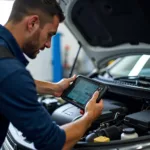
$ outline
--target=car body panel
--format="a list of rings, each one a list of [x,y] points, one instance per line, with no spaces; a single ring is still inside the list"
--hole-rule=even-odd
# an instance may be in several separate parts
[[[110,60],[113,59],[124,56],[143,54],[150,54],[150,27],[149,20],[146,20],[146,16],[150,14],[147,13],[148,9],[147,7],[145,12],[143,11],[146,6],[148,2],[145,1],[141,4],[141,1],[134,0],[132,3],[130,0],[122,0],[120,3],[119,0],[92,0],[94,1],[86,0],[73,0],[67,1],[63,0],[63,2],[60,0],[60,3],[64,11],[66,16],[65,23],[70,30],[74,35],[81,45],[87,54],[91,59],[96,66],[99,67]],[[98,7],[94,9],[93,7],[96,7],[96,5],[99,5],[99,10]],[[142,5],[142,8],[138,5]]]

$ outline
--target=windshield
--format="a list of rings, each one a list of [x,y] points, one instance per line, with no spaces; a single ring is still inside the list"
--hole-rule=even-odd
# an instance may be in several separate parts
[[[137,55],[135,56],[128,56],[123,58],[114,66],[109,70],[109,73],[114,77],[131,76],[149,76],[150,78],[150,55]]]

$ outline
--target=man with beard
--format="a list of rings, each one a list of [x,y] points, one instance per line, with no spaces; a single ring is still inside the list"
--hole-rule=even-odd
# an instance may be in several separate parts
[[[51,94],[55,96],[61,96],[62,92],[69,86],[70,82],[74,81],[75,77],[64,79],[57,83],[51,83],[39,81],[34,81],[29,72],[24,68],[27,66],[28,62],[24,56],[25,53],[29,58],[34,59],[40,51],[45,49],[43,48],[50,48],[50,44],[52,36],[56,34],[58,26],[64,19],[63,13],[61,9],[55,0],[15,0],[9,19],[5,26],[0,26],[0,54],[5,53],[10,54],[10,57],[4,57],[3,59],[1,54],[0,59],[0,148],[4,140],[8,129],[9,122],[10,122],[27,137],[28,140],[34,142],[36,149],[47,150],[52,150],[69,149],[82,137],[85,132],[90,126],[95,119],[101,114],[103,106],[103,102],[95,103],[99,93],[95,91],[95,93],[89,102],[86,107],[85,112],[82,118],[74,122],[60,127],[55,124],[51,119],[49,113],[45,109],[37,100],[37,92],[43,94]]]

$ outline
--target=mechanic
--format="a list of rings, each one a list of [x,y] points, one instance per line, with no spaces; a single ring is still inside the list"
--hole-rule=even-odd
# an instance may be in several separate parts
[[[83,117],[78,120],[74,122],[60,127],[53,122],[52,121],[50,116],[46,109],[37,101],[37,92],[43,94],[51,94],[55,96],[61,96],[62,92],[69,86],[70,82],[75,80],[76,76],[71,77],[73,78],[64,79],[57,83],[51,83],[39,81],[34,81],[29,72],[25,68],[28,64],[28,62],[24,55],[25,53],[30,59],[35,59],[40,50],[44,50],[44,48],[50,48],[50,44],[52,36],[56,34],[58,26],[64,19],[63,13],[60,7],[55,0],[15,0],[10,16],[5,26],[0,25],[0,50],[4,47],[10,53],[15,57],[0,58],[0,148],[4,141],[8,128],[10,122],[27,137],[28,140],[33,141],[35,148],[41,150],[58,150],[65,149],[63,150],[71,149],[80,138],[81,138],[92,123],[101,113],[103,108],[103,101],[100,101],[100,103],[95,103],[99,93],[95,92],[93,96],[87,105]]]

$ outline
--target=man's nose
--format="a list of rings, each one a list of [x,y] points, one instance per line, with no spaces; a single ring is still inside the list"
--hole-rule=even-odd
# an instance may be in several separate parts
[[[46,49],[47,48],[50,48],[51,46],[51,39],[49,42],[48,40],[45,44]]]

